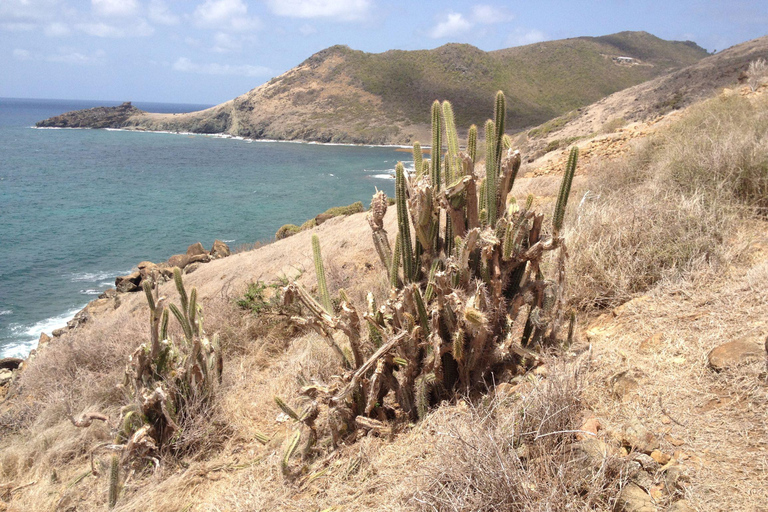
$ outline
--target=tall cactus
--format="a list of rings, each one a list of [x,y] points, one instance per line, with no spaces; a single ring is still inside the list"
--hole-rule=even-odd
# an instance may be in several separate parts
[[[487,215],[488,223],[491,227],[496,225],[497,209],[497,182],[498,178],[496,160],[497,151],[496,150],[496,129],[494,121],[488,119],[485,124],[486,160],[485,171],[486,169],[485,190],[486,198],[484,202],[487,209]]]
[[[504,93],[502,91],[498,91],[495,98],[494,117],[494,122],[496,130],[495,139],[496,150],[495,159],[495,170],[497,177],[499,174],[504,147],[503,140],[505,132],[506,102]]]
[[[454,114],[452,106],[447,100],[442,103],[443,117],[445,128],[445,136],[448,149],[445,181],[446,185],[452,185],[456,180],[460,178],[462,172],[461,165],[459,158],[459,147],[458,136],[455,124]]]
[[[321,303],[327,313],[332,314],[333,312],[333,307],[328,290],[327,285],[324,267],[321,254],[319,237],[313,233],[312,238],[313,258],[315,267],[318,286],[318,291],[320,295]]]
[[[419,141],[415,141],[413,145],[414,168],[414,172],[416,177],[420,177],[423,170],[422,162],[423,156],[421,148]]]
[[[472,167],[474,170],[474,165],[476,161],[477,153],[477,148],[478,130],[476,125],[472,124],[468,130],[467,145],[467,153],[472,163]]]
[[[439,101],[433,102],[431,118],[432,127],[431,164],[431,180],[434,190],[437,191],[441,188],[441,158],[442,148],[441,125],[441,107]]]
[[[565,212],[578,159],[578,147],[576,146],[571,148],[567,162],[553,217],[553,229],[555,234],[559,234],[562,228]]]
[[[416,264],[414,256],[410,229],[409,216],[406,203],[407,190],[405,180],[404,169],[402,163],[398,162],[396,166],[396,200],[399,232],[401,237],[401,247],[402,261],[404,273],[404,278],[408,283],[415,278],[416,272]]]

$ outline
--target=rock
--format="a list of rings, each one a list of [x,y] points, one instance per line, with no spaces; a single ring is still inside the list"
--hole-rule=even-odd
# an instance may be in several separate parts
[[[327,213],[320,213],[322,214],[318,214],[315,218],[316,225],[320,225],[326,221],[334,217],[335,216]]]
[[[132,106],[131,102],[125,102],[119,106],[113,107],[97,107],[88,109],[69,112],[35,123],[39,127],[93,128],[120,128],[125,126],[131,116],[143,114],[146,112]]]
[[[186,254],[189,256],[194,256],[203,254],[207,254],[207,252],[204,248],[201,242],[196,243],[191,245],[187,248]]]
[[[8,384],[13,378],[13,373],[11,370],[5,369],[0,369],[0,386],[4,386]]]
[[[137,266],[140,273],[143,279],[150,277],[154,274],[158,273],[159,269],[158,265],[149,261],[141,261]]]
[[[614,454],[612,447],[603,441],[595,438],[589,438],[573,443],[571,447],[574,456],[573,460],[582,462],[584,465],[592,467],[600,467],[606,458]]]
[[[661,447],[658,439],[641,423],[637,420],[634,420],[626,425],[622,434],[622,444],[632,450],[647,454],[649,454]]]
[[[175,267],[182,269],[189,263],[189,256],[185,254],[178,254],[171,256],[168,260],[168,266],[172,268]]]
[[[617,512],[656,512],[656,508],[650,495],[637,484],[630,482],[622,490],[614,509]]]
[[[105,291],[97,297],[100,299],[111,299],[116,297],[117,293],[116,289],[112,288],[105,290]]]
[[[654,486],[654,480],[651,474],[646,471],[638,471],[631,479],[631,481],[646,492],[650,492],[652,487]]]
[[[636,391],[639,387],[639,382],[635,379],[633,370],[626,370],[615,375],[609,380],[612,395],[616,398],[623,400]]]
[[[203,263],[197,262],[188,265],[183,269],[184,274],[188,274],[192,273],[199,268],[202,264]]]
[[[52,340],[50,336],[43,332],[40,336],[38,343],[37,349],[39,350],[47,346],[51,341]]]
[[[68,329],[68,327],[61,327],[63,328],[54,329],[52,332],[52,336],[55,337],[59,337],[63,335]]]
[[[662,452],[658,450],[656,450],[651,453],[650,457],[659,464],[664,465],[671,461],[671,456]]]
[[[653,473],[653,472],[657,471],[660,467],[659,463],[654,459],[648,455],[641,453],[633,453],[631,459],[639,463],[642,470]]]
[[[230,256],[231,254],[229,246],[225,243],[216,239],[210,252],[211,257],[215,259],[226,257]]]
[[[708,357],[709,366],[713,369],[718,371],[765,358],[766,356],[766,349],[762,340],[756,337],[748,337],[725,343],[715,348],[709,352]]]
[[[194,255],[195,256],[190,256],[188,261],[188,265],[194,263],[206,263],[212,260],[209,254],[205,253],[204,254]]]
[[[595,438],[597,434],[601,427],[601,425],[597,417],[593,416],[584,421],[584,422],[579,429],[581,432],[576,433],[576,439],[580,441],[591,438]]]
[[[130,274],[123,276],[119,276],[115,279],[116,291],[124,293],[137,291],[142,278],[141,272],[137,271]]]
[[[674,464],[664,470],[663,477],[665,488],[669,494],[673,494],[681,492],[684,490],[685,483],[689,482],[689,478],[682,465]]]
[[[88,322],[92,319],[92,315],[87,305],[86,307],[78,312],[73,318],[73,319],[67,322],[67,327],[70,329],[75,329],[84,324]]]
[[[678,500],[671,505],[666,512],[697,512],[686,500]]]
[[[0,359],[0,369],[10,370],[12,371],[18,369],[24,360],[20,358],[14,357],[8,357]]]

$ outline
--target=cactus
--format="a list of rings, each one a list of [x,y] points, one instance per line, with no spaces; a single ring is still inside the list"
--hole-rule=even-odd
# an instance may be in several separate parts
[[[574,146],[570,151],[566,166],[553,217],[553,231],[557,236],[562,228],[566,207],[570,192],[572,182],[578,158],[578,147]]]
[[[416,271],[416,264],[413,253],[413,249],[411,237],[409,217],[406,205],[406,188],[403,164],[399,161],[396,167],[396,200],[399,232],[401,248],[401,254],[404,273],[404,280],[408,282],[412,281],[415,277]]]
[[[414,168],[414,172],[417,177],[421,177],[420,176],[423,171],[423,167],[422,160],[423,156],[421,148],[419,141],[415,141],[413,145]]]
[[[327,428],[318,431],[330,432],[332,447],[352,437],[357,429],[368,429],[385,418],[417,422],[438,402],[455,398],[460,393],[483,391],[492,382],[525,372],[531,364],[534,345],[554,344],[564,320],[565,241],[558,233],[575,161],[569,163],[556,213],[555,233],[551,236],[542,231],[543,214],[534,211],[532,195],[519,205],[510,194],[522,161],[520,153],[511,149],[511,140],[504,132],[506,103],[502,94],[497,94],[494,117],[485,124],[486,150],[486,179],[478,185],[474,170],[477,129],[470,130],[466,154],[459,151],[451,103],[433,103],[433,143],[429,178],[425,175],[408,180],[400,163],[396,169],[396,194],[398,233],[388,272],[391,287],[389,298],[380,305],[369,295],[365,317],[370,345],[360,343],[360,320],[347,297],[342,298],[342,312],[332,317],[306,298],[297,284],[288,285],[286,294],[304,302],[316,318],[302,321],[317,328],[326,339],[333,340],[332,331],[339,330],[348,336],[351,353],[344,359],[347,371],[338,373],[332,385],[313,384],[305,394],[327,409]],[[445,160],[441,161],[441,132],[444,128],[448,150]],[[383,228],[373,213],[369,219],[374,235]],[[546,254],[558,250],[555,263],[543,265]],[[412,222],[415,230],[415,250],[409,229]],[[545,270],[555,272],[556,279],[546,279]],[[439,229],[439,219],[446,218],[444,231]],[[314,443],[314,425],[307,444]]]
[[[316,234],[312,234],[312,240],[313,256],[319,292],[322,306],[329,314],[333,314],[333,308],[329,293],[327,288],[327,284],[325,274],[320,248],[320,243],[319,238]]]
[[[119,493],[119,457],[116,455],[112,455],[110,462],[109,489],[108,502],[109,509],[114,508],[117,502]]]
[[[477,145],[478,131],[477,126],[473,124],[469,128],[467,140],[467,153],[472,163],[473,170],[476,161],[477,153]]]

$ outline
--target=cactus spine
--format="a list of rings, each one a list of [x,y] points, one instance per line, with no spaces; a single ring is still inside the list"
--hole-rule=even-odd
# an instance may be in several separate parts
[[[432,134],[431,159],[431,172],[432,184],[435,191],[441,190],[441,155],[442,151],[441,128],[441,109],[439,101],[436,100],[432,106]]]
[[[485,126],[486,156],[485,203],[487,211],[488,224],[495,227],[498,208],[497,205],[497,182],[498,176],[496,171],[497,167],[496,162],[496,132],[495,123],[491,120],[487,120]]]
[[[459,152],[458,135],[456,130],[453,109],[449,101],[444,101],[442,105],[445,128],[445,135],[448,148],[448,154],[446,164],[446,177],[445,179],[446,185],[452,185],[462,174],[461,164],[459,158]]]
[[[496,150],[494,163],[496,176],[498,177],[504,148],[503,138],[504,140],[506,106],[505,95],[501,90],[496,93],[494,113],[494,121],[496,130],[495,139]]]
[[[312,240],[313,256],[319,292],[322,306],[328,314],[333,314],[333,307],[327,287],[325,272],[321,254],[319,237],[313,233]]]
[[[119,457],[116,455],[112,455],[110,462],[109,490],[108,503],[109,509],[114,508],[117,502],[119,493]]]

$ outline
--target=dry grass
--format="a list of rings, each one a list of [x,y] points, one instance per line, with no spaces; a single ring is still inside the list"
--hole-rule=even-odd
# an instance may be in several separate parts
[[[729,238],[738,223],[755,215],[764,215],[768,202],[768,100],[732,96],[715,98],[693,108],[679,121],[656,135],[625,160],[591,169],[584,194],[572,198],[568,237],[571,257],[569,268],[574,304],[583,308],[613,307],[650,288],[660,281],[710,271],[728,262],[726,255]]]
[[[610,510],[621,484],[621,465],[618,460],[606,455],[602,460],[591,462],[584,460],[581,452],[576,448],[574,431],[580,427],[583,413],[580,398],[579,378],[573,367],[566,367],[561,363],[554,366],[547,379],[517,401],[495,395],[478,404],[467,407],[437,412],[428,418],[422,427],[437,432],[432,454],[418,467],[412,469],[414,488],[407,501],[420,510],[445,511],[484,511],[507,510],[531,511],[550,510]]]

